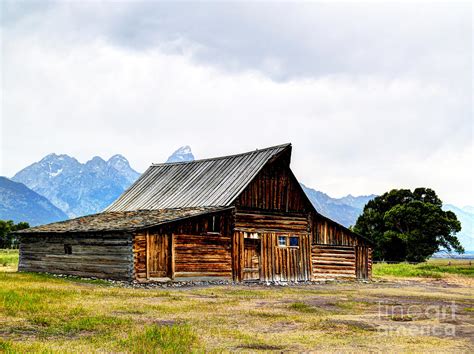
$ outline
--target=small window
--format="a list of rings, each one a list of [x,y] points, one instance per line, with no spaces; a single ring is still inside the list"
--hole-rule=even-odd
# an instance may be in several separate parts
[[[65,254],[69,255],[72,254],[72,246],[68,244],[65,244],[64,246],[64,250]]]
[[[286,247],[287,245],[287,237],[285,236],[278,236],[278,246],[282,247]]]
[[[289,239],[290,247],[298,247],[299,245],[299,237],[295,236],[291,236]]]
[[[220,220],[221,222],[220,216],[210,216],[208,222],[208,232],[215,233],[220,233]]]

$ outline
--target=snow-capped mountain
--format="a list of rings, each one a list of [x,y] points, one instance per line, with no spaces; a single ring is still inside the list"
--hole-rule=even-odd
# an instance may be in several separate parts
[[[123,156],[118,154],[113,156],[107,161],[97,156],[83,164],[73,157],[64,154],[58,155],[53,153],[49,155],[18,172],[11,180],[22,183],[37,193],[46,198],[54,205],[70,217],[74,217],[96,213],[103,210],[114,201],[141,175],[131,167],[128,160]],[[168,158],[167,162],[193,161],[194,157],[189,146],[183,146],[177,150]],[[28,218],[22,221],[29,221]]]
[[[115,155],[106,161],[97,156],[83,164],[68,155],[49,154],[39,162],[34,163],[17,173],[11,180],[22,183],[39,194],[45,197],[70,217],[74,217],[98,212],[102,210],[115,200],[126,188],[138,178],[139,173],[132,169],[126,159],[120,155]]]
[[[117,155],[112,156],[107,162],[108,165],[116,170],[128,180],[130,184],[134,182],[138,177],[141,174],[132,169],[131,167],[128,160],[123,156],[119,154],[115,154]]]
[[[179,162],[192,161],[195,159],[190,147],[188,146],[182,146],[177,150],[167,159],[166,163],[172,163]]]
[[[12,181],[5,177],[0,177],[0,220],[12,220],[16,223],[23,221],[27,221],[32,226],[68,219],[66,214],[52,204],[49,200],[28,188],[23,184]]]

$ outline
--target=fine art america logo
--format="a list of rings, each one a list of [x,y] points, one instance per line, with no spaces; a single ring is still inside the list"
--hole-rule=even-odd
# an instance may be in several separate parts
[[[405,336],[409,335],[414,336],[439,336],[454,337],[456,334],[456,326],[454,325],[456,318],[456,305],[454,300],[448,305],[433,305],[427,306],[411,305],[407,307],[400,305],[389,305],[378,302],[378,316],[379,320],[390,319],[393,324],[379,327],[377,330],[385,335],[394,336]]]

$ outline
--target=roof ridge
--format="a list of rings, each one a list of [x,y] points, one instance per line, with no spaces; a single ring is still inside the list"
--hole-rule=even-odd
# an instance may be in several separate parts
[[[152,163],[151,167],[160,166],[166,166],[175,165],[188,164],[204,162],[224,159],[240,156],[252,154],[252,153],[265,151],[273,149],[281,148],[286,147],[284,148],[291,146],[291,143],[284,143],[286,144],[282,144],[255,150],[250,151],[242,153],[215,157],[211,158],[199,159],[191,161],[184,161],[168,163]]]

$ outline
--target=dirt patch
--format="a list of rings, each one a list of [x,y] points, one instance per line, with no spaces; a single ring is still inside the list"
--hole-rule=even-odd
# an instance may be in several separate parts
[[[5,330],[0,330],[0,339],[9,340],[18,340],[27,341],[33,339],[38,336],[38,332],[37,330],[33,328],[17,327],[11,327]]]
[[[297,329],[298,327],[297,323],[291,322],[276,322],[270,327],[268,327],[260,332],[265,333],[272,333],[289,332]]]
[[[343,329],[369,331],[376,331],[378,327],[372,324],[363,321],[353,320],[345,320],[331,319],[327,319],[320,324],[321,328],[333,330]]]
[[[267,350],[274,351],[286,349],[284,348],[286,347],[273,345],[263,344],[244,344],[246,345],[242,345],[235,347],[235,349],[240,350]]]
[[[172,320],[156,320],[152,322],[152,323],[159,326],[166,326],[170,327],[178,323],[178,321]]]
[[[333,298],[323,297],[313,297],[305,299],[305,303],[309,305],[310,306],[325,310],[332,312],[342,312],[342,309],[339,307],[337,305]],[[347,301],[347,297],[346,299],[338,299],[338,301]]]

